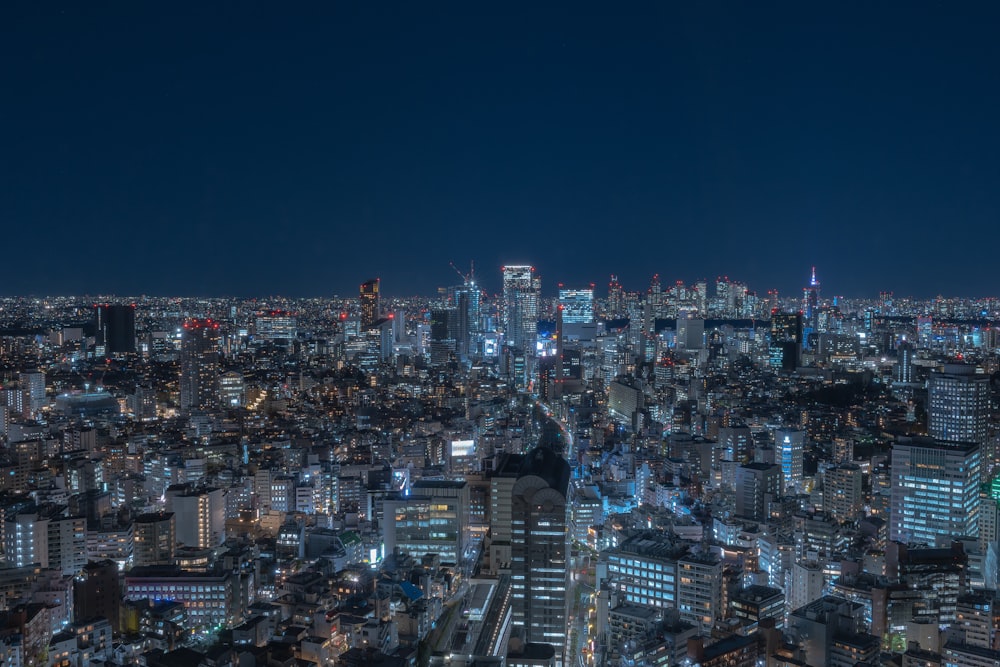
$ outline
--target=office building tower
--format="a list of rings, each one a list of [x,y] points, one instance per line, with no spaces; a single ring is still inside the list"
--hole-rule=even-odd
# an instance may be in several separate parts
[[[527,454],[512,491],[511,532],[512,624],[523,632],[526,642],[551,644],[556,652],[557,664],[562,664],[567,637],[570,596],[569,575],[569,514],[567,495],[570,473],[569,464],[551,449],[539,446]]]
[[[464,361],[468,359],[473,348],[472,343],[472,331],[470,319],[470,292],[463,287],[454,292],[453,299],[455,314],[455,320],[453,328],[456,346],[456,352],[459,359]]]
[[[534,267],[523,265],[514,265],[502,267],[503,278],[504,312],[503,322],[507,345],[520,350],[526,355],[535,356],[537,343],[537,329],[540,288],[540,279],[534,275]]]
[[[448,363],[457,352],[456,333],[458,313],[457,309],[447,309],[435,309],[431,311],[430,330],[430,361],[432,365],[442,365]]]
[[[770,332],[770,365],[781,370],[793,370],[798,367],[803,340],[803,319],[801,313],[788,313],[772,312]]]
[[[897,347],[897,360],[895,380],[901,383],[910,383],[914,381],[913,368],[914,348],[913,344],[906,340],[902,340]]]
[[[236,371],[228,371],[219,378],[219,397],[221,407],[225,409],[234,409],[246,406],[246,388],[244,376]]]
[[[928,392],[928,435],[941,441],[977,443],[981,446],[986,444],[990,405],[990,380],[988,375],[978,372],[975,366],[960,364],[946,364],[942,370],[932,372],[929,377]]]
[[[414,484],[409,495],[388,498],[383,502],[384,521],[384,543],[387,554],[394,552],[409,554],[419,559],[428,554],[438,555],[443,563],[460,564],[467,543],[468,523],[469,488],[466,481],[434,480],[420,480]]]
[[[775,433],[775,449],[782,469],[783,483],[783,494],[789,495],[802,489],[803,477],[804,449],[806,433],[801,430],[786,428],[780,428]]]
[[[736,512],[738,516],[758,521],[765,520],[769,501],[781,494],[781,480],[782,474],[780,465],[760,462],[753,462],[740,466],[736,471]]]
[[[495,575],[509,572],[511,565],[512,523],[512,492],[524,459],[523,455],[504,452],[498,458],[493,472],[490,476],[490,499],[489,522],[490,526],[489,557],[489,573]]]
[[[687,554],[687,548],[678,544],[669,535],[648,531],[629,536],[618,547],[601,552],[599,569],[606,572],[607,586],[618,593],[619,601],[659,609],[677,609],[677,560]]]
[[[180,408],[184,412],[213,410],[217,405],[218,399],[219,352],[218,347],[220,336],[219,323],[211,319],[188,319],[183,324],[180,359]]]
[[[695,314],[689,311],[680,313],[676,321],[676,347],[680,350],[700,350],[704,348],[704,333],[705,331],[704,320],[693,315]]]
[[[127,305],[103,304],[96,305],[94,317],[96,345],[103,348],[106,355],[136,353],[135,305]]]
[[[592,287],[585,289],[559,289],[559,304],[563,310],[563,324],[589,324],[594,322],[594,291]]]
[[[359,295],[361,319],[361,330],[367,330],[374,326],[379,319],[381,310],[380,301],[380,278],[368,280],[361,284]]]
[[[602,552],[598,568],[604,575],[606,586],[616,592],[619,602],[660,610],[677,609],[681,619],[706,632],[722,614],[722,562],[716,555],[707,553],[694,553],[689,544],[672,537],[652,531],[644,531],[632,535],[615,548]]]
[[[135,519],[133,527],[133,563],[135,567],[155,565],[173,565],[177,540],[175,516],[173,512],[142,514]]]
[[[257,313],[255,319],[255,337],[260,340],[291,340],[296,338],[298,332],[297,327],[297,316],[293,313],[287,311],[274,309]]]
[[[607,311],[604,315],[608,319],[615,319],[623,316],[625,311],[625,297],[623,288],[618,279],[617,275],[612,274],[610,280],[608,288]]]
[[[937,536],[974,536],[978,535],[979,488],[981,481],[980,446],[974,443],[944,443],[928,438],[901,438],[892,445],[890,474],[891,478],[889,539],[909,544],[934,544]]]
[[[467,361],[473,357],[479,357],[481,353],[481,292],[470,276],[463,276],[467,280],[461,285],[452,286],[447,288],[448,301],[450,305],[449,309],[454,311],[451,317],[452,321],[450,325],[455,342],[455,350],[457,358],[462,361]]]

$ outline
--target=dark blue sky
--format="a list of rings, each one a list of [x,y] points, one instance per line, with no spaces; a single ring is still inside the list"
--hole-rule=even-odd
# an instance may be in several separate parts
[[[642,289],[655,271],[668,281],[728,274],[758,290],[798,291],[815,263],[826,294],[874,295],[881,289],[919,296],[999,294],[996,261],[1000,228],[1000,12],[998,3],[737,3],[685,2],[545,4],[471,3],[211,3],[108,3],[23,3],[0,9],[0,212],[4,294],[84,293],[319,296],[350,293],[367,277],[380,275],[386,294],[429,293],[458,279],[447,263],[473,260],[487,289],[498,290],[500,264],[527,261],[538,266],[546,294],[558,283],[604,285],[613,271],[628,289]]]

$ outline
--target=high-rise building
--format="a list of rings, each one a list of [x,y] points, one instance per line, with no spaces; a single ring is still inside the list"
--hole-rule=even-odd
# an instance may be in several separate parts
[[[255,333],[257,338],[261,340],[288,340],[295,339],[297,335],[297,316],[293,313],[281,310],[268,310],[257,313],[255,320]]]
[[[190,319],[184,322],[181,343],[180,366],[180,407],[183,412],[214,409],[218,403],[218,390],[219,358],[218,347],[220,336],[219,323],[211,319]]]
[[[772,367],[779,368],[783,370],[793,370],[798,366],[803,340],[803,318],[801,313],[790,313],[772,312],[770,332],[770,362]]]
[[[439,365],[447,363],[457,351],[456,334],[458,319],[458,310],[451,308],[443,308],[431,310],[430,333],[430,361],[432,365]]]
[[[168,490],[168,509],[173,511],[176,518],[176,541],[186,546],[198,548],[215,548],[225,540],[225,490],[216,488],[184,490],[175,495]]]
[[[86,519],[82,516],[52,516],[47,523],[48,535],[48,564],[50,568],[61,570],[65,576],[74,576],[80,572],[87,563]]]
[[[23,567],[35,564],[45,567],[49,567],[48,554],[49,556],[48,539],[49,535],[48,518],[40,518],[36,511],[31,511],[22,513],[12,514],[7,517],[4,528],[4,548],[8,564],[13,567]]]
[[[977,443],[981,446],[986,444],[990,405],[990,379],[988,375],[978,372],[975,366],[961,364],[946,364],[942,370],[930,373],[928,389],[928,435],[941,441]]]
[[[713,554],[693,552],[689,544],[653,531],[643,531],[630,536],[617,547],[602,552],[598,569],[605,573],[607,587],[616,592],[620,602],[661,610],[677,609],[682,620],[695,625],[705,632],[722,615],[722,561]]]
[[[563,324],[589,324],[594,322],[594,291],[592,287],[585,289],[559,289],[559,304],[563,310]]]
[[[478,357],[481,353],[480,346],[481,292],[471,277],[467,276],[465,283],[447,288],[448,299],[453,312],[450,325],[455,343],[455,350],[459,359],[466,362],[470,357]]]
[[[243,375],[235,371],[228,371],[221,376],[219,380],[219,394],[221,406],[225,409],[235,409],[246,405],[246,383]]]
[[[937,536],[976,536],[978,532],[979,497],[981,478],[980,446],[974,443],[944,443],[928,438],[901,438],[892,445],[890,474],[891,488],[889,539],[910,544],[934,544]]]
[[[569,512],[567,498],[570,470],[569,464],[551,449],[539,446],[527,454],[512,491],[511,523],[512,527],[511,564],[512,592],[512,624],[523,632],[526,642],[551,644],[555,648],[558,664],[562,663],[567,637],[570,596],[569,575]]]
[[[914,348],[913,344],[906,340],[902,340],[897,347],[897,361],[895,378],[897,382],[904,383],[910,383],[914,381],[913,368]]]
[[[523,462],[523,455],[504,452],[498,459],[494,470],[490,477],[490,533],[489,572],[494,575],[503,572],[509,572],[511,561],[512,527],[512,490]]]
[[[829,468],[823,473],[823,510],[839,521],[845,521],[853,519],[862,508],[863,495],[862,482],[862,472],[860,467],[852,462],[845,462]]]
[[[119,627],[120,590],[118,564],[111,560],[104,560],[98,562],[92,561],[87,563],[73,581],[74,597],[74,616],[77,621],[89,621],[99,618],[107,618],[115,628]]]
[[[504,321],[504,332],[509,346],[519,349],[528,356],[534,356],[536,352],[538,314],[540,291],[540,279],[534,275],[534,267],[525,265],[503,266]]]
[[[705,328],[704,319],[697,317],[691,311],[686,311],[679,314],[676,320],[676,345],[679,350],[699,350],[704,348],[704,336]]]
[[[463,557],[467,536],[467,514],[469,502],[469,489],[466,481],[430,480],[421,480],[414,485],[410,495],[389,498],[384,501],[385,531],[385,545],[387,553],[397,551],[421,558],[427,554],[435,554],[445,563],[459,563]]]
[[[804,448],[806,433],[800,430],[788,428],[780,428],[775,433],[775,447],[782,470],[783,482],[783,493],[789,495],[801,489],[803,481]]]
[[[606,318],[611,319],[617,318],[623,316],[625,310],[624,301],[624,292],[622,286],[619,281],[617,275],[611,274],[608,290],[607,307],[607,312],[604,314]]]
[[[736,472],[736,512],[738,516],[760,521],[765,519],[768,500],[779,496],[781,492],[781,469],[779,465],[760,462],[752,462],[739,467]]]
[[[717,620],[722,617],[722,563],[720,557],[710,553],[695,554],[691,553],[677,561],[677,605],[682,619],[697,625],[704,634],[708,634]]]
[[[25,372],[19,373],[18,380],[21,390],[24,391],[27,398],[28,408],[31,413],[35,413],[45,405],[46,396],[45,383],[45,373],[38,370],[30,370]]]
[[[97,342],[97,346],[103,346],[105,354],[127,354],[136,352],[135,305],[100,304],[95,306],[95,325]]]
[[[174,561],[177,537],[175,516],[173,512],[142,514],[134,520],[133,557],[133,564],[137,567],[153,565],[172,565]]]
[[[368,280],[361,284],[359,294],[361,318],[361,326],[362,330],[367,330],[374,326],[380,316],[380,279],[377,278]]]
[[[807,325],[811,328],[815,328],[815,323],[820,300],[820,284],[816,276],[816,268],[812,267],[810,283],[803,290],[802,311]]]

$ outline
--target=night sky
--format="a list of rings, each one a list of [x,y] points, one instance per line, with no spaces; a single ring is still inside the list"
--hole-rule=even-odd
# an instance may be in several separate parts
[[[473,258],[484,287],[497,292],[501,264],[528,262],[538,267],[546,295],[557,286],[597,283],[600,296],[611,272],[629,289],[644,289],[654,271],[668,281],[729,276],[759,291],[797,292],[816,264],[825,295],[872,296],[884,289],[915,296],[1000,294],[1000,3],[808,2],[698,2],[568,4],[323,2],[319,3],[95,3],[7,2],[0,11],[0,154],[1,294],[345,295],[376,275],[389,295],[427,294],[460,280],[447,263],[466,267]]]

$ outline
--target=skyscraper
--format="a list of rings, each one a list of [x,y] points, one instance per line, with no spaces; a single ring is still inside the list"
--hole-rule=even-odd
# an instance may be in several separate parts
[[[98,345],[104,345],[104,354],[123,354],[136,352],[135,313],[135,307],[131,305],[102,304],[95,306],[95,326]]]
[[[937,536],[976,536],[978,531],[979,495],[981,479],[980,446],[974,443],[947,444],[928,438],[901,438],[892,446],[890,471],[891,483],[891,495],[889,535],[890,540],[913,544],[923,543],[933,545]]]
[[[375,323],[379,318],[380,310],[380,279],[377,278],[368,280],[361,284],[359,296],[361,316],[361,326],[362,330],[367,330],[373,327]]]
[[[819,306],[820,292],[820,284],[816,276],[816,268],[812,267],[811,277],[809,285],[803,288],[802,312],[803,312],[806,324],[811,328],[815,328],[815,320]]]
[[[990,380],[988,375],[977,372],[974,366],[962,364],[946,364],[942,370],[930,373],[928,392],[928,435],[941,441],[977,443],[981,446],[986,444],[990,404]]]
[[[219,373],[218,346],[220,336],[219,323],[211,319],[190,319],[184,322],[181,343],[180,366],[180,406],[182,411],[187,412],[195,410],[213,410],[218,404],[218,377]]]
[[[534,275],[534,268],[526,265],[503,266],[504,322],[504,332],[509,346],[522,350],[526,355],[535,356],[537,342],[537,328],[540,287],[540,279]]]
[[[902,383],[908,383],[913,382],[913,366],[914,348],[913,344],[904,339],[897,345],[897,363],[895,376],[896,381]]]
[[[770,332],[770,363],[772,367],[779,368],[783,370],[793,370],[798,366],[800,354],[803,342],[803,318],[801,313],[790,313],[772,312]]]
[[[559,303],[563,310],[563,324],[591,324],[594,320],[594,291],[592,287],[585,289],[559,289]]]
[[[459,316],[459,310],[452,308],[436,309],[431,310],[430,362],[434,366],[448,363],[457,350],[456,341],[456,332]]]
[[[803,477],[804,452],[805,432],[800,430],[785,428],[776,430],[775,437],[775,448],[778,455],[782,471],[783,483],[783,493],[788,495],[801,488]]]
[[[512,528],[511,563],[513,625],[524,632],[525,641],[552,644],[556,650],[557,662],[561,664],[567,638],[567,624],[570,598],[568,577],[569,539],[569,521],[567,495],[570,473],[570,465],[550,448],[538,447],[527,454],[512,490],[511,524]]]

